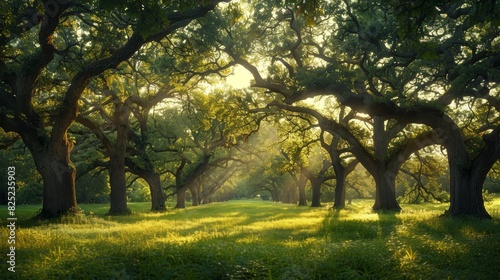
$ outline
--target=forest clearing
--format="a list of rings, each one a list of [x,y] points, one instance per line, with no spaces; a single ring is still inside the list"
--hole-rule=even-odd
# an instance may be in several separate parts
[[[314,208],[254,200],[231,201],[158,213],[149,212],[148,203],[131,203],[134,214],[126,216],[106,216],[107,205],[81,205],[83,213],[62,218],[58,223],[31,221],[39,206],[18,206],[17,257],[16,275],[21,279],[360,279],[490,279],[500,274],[500,197],[496,197],[485,205],[494,220],[481,220],[473,218],[454,219],[439,217],[447,205],[426,203],[415,205],[406,204],[402,213],[371,213],[369,200],[356,200],[344,210],[334,210],[328,207]],[[2,224],[2,236],[6,236],[7,228]],[[1,207],[2,216],[7,211]]]

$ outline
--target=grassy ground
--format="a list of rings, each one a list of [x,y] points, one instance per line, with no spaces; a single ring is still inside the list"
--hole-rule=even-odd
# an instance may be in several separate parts
[[[491,221],[468,219],[447,219],[438,217],[447,206],[438,204],[403,205],[405,212],[397,214],[376,214],[369,212],[372,201],[357,201],[346,210],[336,211],[326,208],[319,209],[251,200],[229,202],[158,213],[148,213],[148,203],[138,203],[129,205],[136,214],[124,217],[105,216],[108,205],[80,205],[85,214],[64,218],[58,223],[39,223],[28,220],[40,206],[18,206],[16,211],[20,227],[16,233],[16,273],[8,273],[5,260],[0,274],[19,279],[360,279],[491,279],[500,275],[500,198],[497,198],[486,206],[495,219]],[[1,207],[0,212],[1,224],[1,255],[6,257],[7,248],[6,207]]]

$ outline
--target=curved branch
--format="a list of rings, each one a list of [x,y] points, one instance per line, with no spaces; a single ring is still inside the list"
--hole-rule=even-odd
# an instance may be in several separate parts
[[[335,121],[327,118],[323,116],[318,112],[309,108],[287,105],[276,101],[272,101],[268,106],[275,106],[279,108],[284,109],[288,111],[298,112],[308,114],[312,116],[317,119],[321,128],[329,133],[338,135],[348,142],[352,148],[351,152],[356,156],[366,169],[371,170],[375,169],[374,159],[373,158],[359,141],[348,129]]]

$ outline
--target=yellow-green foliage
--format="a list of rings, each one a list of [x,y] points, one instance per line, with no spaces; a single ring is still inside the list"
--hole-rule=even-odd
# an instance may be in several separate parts
[[[439,204],[404,205],[405,212],[377,214],[370,212],[371,201],[356,201],[345,210],[320,209],[252,200],[234,201],[159,213],[148,213],[148,203],[130,204],[135,214],[123,217],[105,216],[106,205],[83,205],[84,213],[63,218],[57,222],[32,222],[28,217],[36,212],[34,207],[22,206],[17,208],[20,227],[16,233],[16,276],[20,279],[236,279],[351,279],[363,278],[410,279],[482,278],[487,279],[500,274],[500,198],[496,197],[487,207],[494,217],[493,221],[469,219],[450,219],[438,217],[448,205]],[[5,208],[0,208],[2,216],[2,252],[6,252]]]

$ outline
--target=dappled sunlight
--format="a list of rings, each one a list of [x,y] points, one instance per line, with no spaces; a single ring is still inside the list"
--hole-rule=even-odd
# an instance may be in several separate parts
[[[27,261],[19,265],[19,270],[32,271],[31,278],[58,278],[50,275],[78,275],[85,272],[113,267],[113,271],[105,277],[119,279],[134,268],[163,275],[165,270],[187,267],[194,263],[201,264],[208,262],[210,267],[231,268],[243,271],[254,269],[267,272],[269,267],[277,266],[281,269],[291,269],[290,273],[308,275],[312,271],[323,278],[336,271],[342,271],[353,278],[372,275],[385,275],[390,272],[396,275],[417,275],[421,278],[456,278],[472,276],[494,260],[495,250],[500,251],[500,224],[499,220],[456,219],[440,218],[438,210],[425,210],[423,205],[402,205],[405,210],[399,213],[371,213],[371,201],[359,201],[343,210],[304,207],[268,202],[251,200],[207,205],[174,210],[163,213],[136,213],[130,216],[80,215],[65,218],[62,223],[40,225],[20,228],[17,233],[19,258]],[[471,265],[471,259],[473,267],[464,272],[466,267]],[[489,211],[497,209],[490,204]]]

